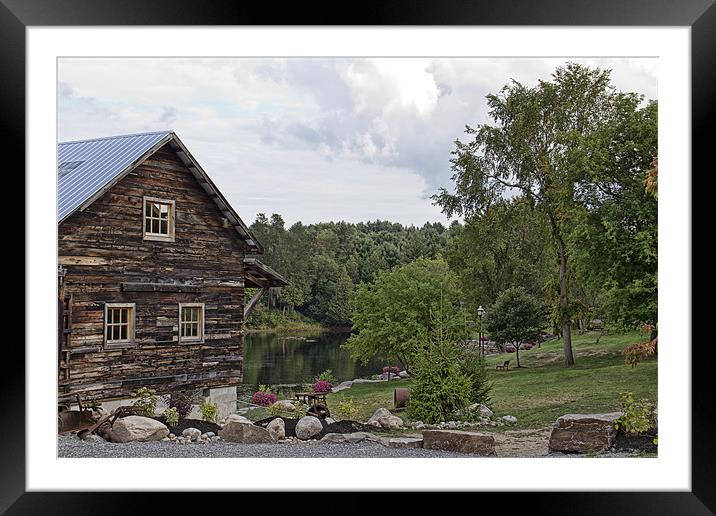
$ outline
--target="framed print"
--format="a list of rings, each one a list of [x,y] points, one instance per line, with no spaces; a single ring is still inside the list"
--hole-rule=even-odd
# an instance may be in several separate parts
[[[499,502],[509,496],[545,513],[710,514],[714,509],[714,447],[708,422],[714,410],[705,380],[708,354],[692,344],[692,167],[706,168],[705,128],[713,113],[715,8],[712,1],[690,0],[673,6],[648,2],[445,3],[416,6],[401,2],[361,7],[349,18],[316,9],[271,10],[228,2],[121,4],[3,0],[1,7],[6,145],[25,150],[26,348],[12,347],[0,394],[6,405],[1,508],[9,514],[34,513],[50,502],[60,513],[93,512],[124,504],[124,491],[479,491]]]

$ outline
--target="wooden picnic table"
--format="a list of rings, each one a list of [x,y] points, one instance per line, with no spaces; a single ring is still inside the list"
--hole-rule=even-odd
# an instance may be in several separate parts
[[[297,400],[302,402],[306,404],[316,405],[317,403],[322,402],[322,404],[326,405],[326,393],[296,393],[295,396]]]

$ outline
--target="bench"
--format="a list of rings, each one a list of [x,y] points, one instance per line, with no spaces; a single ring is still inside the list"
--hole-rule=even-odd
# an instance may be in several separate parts
[[[500,365],[501,364],[496,365],[496,370],[508,370],[509,368],[509,366],[510,360],[506,360]]]

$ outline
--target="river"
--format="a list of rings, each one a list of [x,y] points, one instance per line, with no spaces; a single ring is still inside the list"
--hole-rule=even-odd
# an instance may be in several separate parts
[[[348,338],[349,334],[325,333],[315,336],[309,336],[298,338],[270,333],[252,333],[244,336],[243,385],[256,387],[260,385],[293,384],[305,382],[312,382],[315,377],[327,369],[331,369],[338,382],[380,373],[384,364],[379,361],[372,361],[365,366],[353,360],[348,352],[340,347]]]

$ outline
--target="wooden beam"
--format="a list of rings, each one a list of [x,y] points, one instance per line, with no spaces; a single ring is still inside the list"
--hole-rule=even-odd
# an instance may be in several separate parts
[[[261,287],[259,291],[255,293],[247,305],[244,310],[244,323],[248,317],[263,294],[267,291],[267,287]]]
[[[130,292],[200,292],[201,288],[199,285],[191,285],[175,283],[158,283],[136,282],[123,282],[121,285],[123,291]]]

